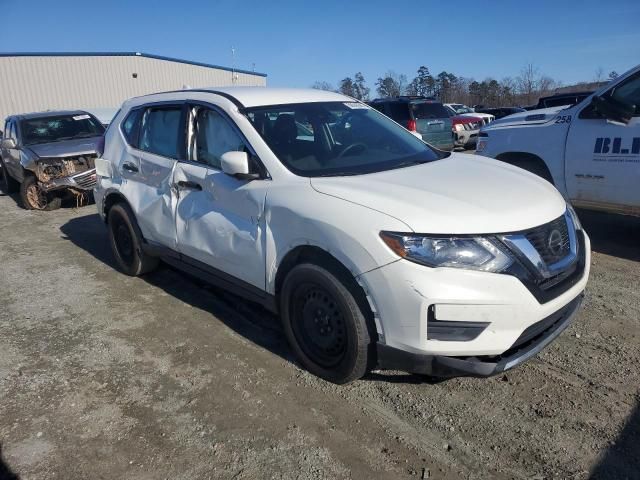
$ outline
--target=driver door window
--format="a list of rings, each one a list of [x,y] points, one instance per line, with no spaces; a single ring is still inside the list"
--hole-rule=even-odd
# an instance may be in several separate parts
[[[611,97],[616,100],[622,103],[635,106],[635,116],[640,116],[640,73],[620,85],[615,87],[611,92]]]
[[[215,110],[204,108],[199,108],[196,114],[195,129],[193,137],[193,145],[191,149],[191,156],[190,160],[200,163],[221,171],[221,156],[225,153],[231,151],[248,151],[243,140],[237,131],[233,127],[228,120]]]

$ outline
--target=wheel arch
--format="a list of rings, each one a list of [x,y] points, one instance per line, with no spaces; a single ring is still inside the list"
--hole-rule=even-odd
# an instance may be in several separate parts
[[[123,194],[116,190],[113,190],[106,193],[102,202],[102,210],[103,216],[105,223],[107,222],[109,210],[117,203],[125,203],[132,213],[133,211],[130,204],[126,198]]]
[[[495,157],[498,160],[511,165],[522,168],[543,178],[553,185],[556,184],[549,168],[545,161],[537,155],[527,152],[513,151],[515,152],[505,152],[500,154]]]
[[[374,320],[374,313],[376,310],[371,298],[351,270],[342,262],[328,251],[317,246],[311,245],[300,245],[293,248],[284,256],[277,269],[274,282],[274,293],[278,307],[280,303],[280,296],[284,282],[289,272],[297,265],[304,263],[311,263],[319,266],[325,268],[340,279],[350,289],[363,311],[363,312],[373,327],[373,332],[376,331]]]

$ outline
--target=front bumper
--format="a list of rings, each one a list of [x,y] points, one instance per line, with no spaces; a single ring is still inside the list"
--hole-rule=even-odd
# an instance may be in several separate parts
[[[588,236],[582,232],[581,255],[575,271],[560,283],[545,287],[547,291],[530,284],[511,274],[501,274],[451,268],[430,268],[402,259],[359,276],[358,280],[367,293],[373,310],[380,344],[378,348],[381,367],[436,374],[447,376],[447,368],[460,374],[490,375],[514,366],[535,354],[552,340],[565,328],[566,324],[559,324],[547,332],[548,322],[562,311],[572,316],[579,304],[576,299],[582,296],[588,280],[590,265],[590,244]],[[545,325],[546,338],[541,338],[524,353],[518,341],[535,326]],[[512,349],[519,346],[518,353]]]
[[[97,179],[95,169],[91,169],[70,176],[52,179],[48,182],[41,183],[43,190],[48,192],[51,191],[70,188],[83,191],[91,190],[95,187]]]
[[[463,131],[458,131],[454,133],[455,139],[455,146],[460,147],[468,147],[475,146],[477,142],[479,130],[467,130],[469,131],[461,130]]]
[[[584,294],[581,294],[560,310],[526,329],[508,350],[499,355],[492,356],[454,357],[412,353],[382,344],[378,344],[377,348],[378,360],[378,368],[390,370],[400,370],[443,378],[465,376],[486,377],[498,374],[510,369],[524,362],[538,353],[554,340],[570,325],[582,302]]]

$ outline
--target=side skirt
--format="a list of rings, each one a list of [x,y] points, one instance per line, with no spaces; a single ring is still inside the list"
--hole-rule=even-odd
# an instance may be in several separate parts
[[[249,301],[260,304],[266,309],[274,313],[278,313],[278,308],[275,296],[268,293],[246,282],[197,260],[179,253],[166,247],[146,242],[143,245],[143,249],[147,254],[158,257],[166,263],[213,286],[224,289]]]

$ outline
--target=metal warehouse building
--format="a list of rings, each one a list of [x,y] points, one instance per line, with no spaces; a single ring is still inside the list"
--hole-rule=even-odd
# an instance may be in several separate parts
[[[118,108],[128,98],[156,92],[181,89],[187,86],[191,88],[234,85],[253,86],[266,86],[266,74],[135,52],[110,53],[8,53],[0,54],[0,120],[11,114],[57,109],[83,109],[95,112],[100,110],[111,111]]]

